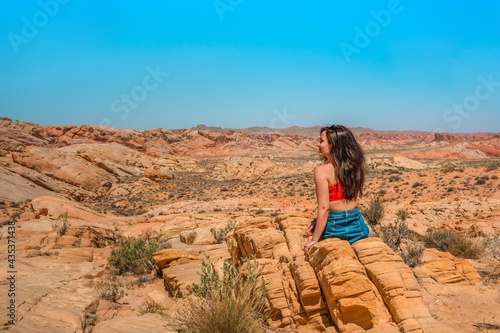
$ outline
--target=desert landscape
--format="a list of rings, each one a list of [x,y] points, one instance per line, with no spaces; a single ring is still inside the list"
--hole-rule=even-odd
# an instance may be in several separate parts
[[[366,221],[376,207],[385,213],[372,219],[372,236],[351,246],[345,241],[328,240],[315,245],[307,262],[301,248],[308,239],[305,226],[317,215],[313,170],[321,162],[316,154],[319,127],[276,129],[262,128],[226,129],[203,126],[175,130],[153,129],[140,131],[98,126],[46,126],[0,117],[0,221],[2,330],[13,332],[187,332],[179,322],[180,314],[193,298],[193,283],[199,284],[202,264],[207,254],[221,273],[224,260],[243,268],[245,259],[255,256],[266,291],[267,332],[500,332],[500,190],[500,133],[472,133],[456,134],[410,131],[377,131],[364,128],[352,128],[367,157],[367,176],[363,198],[358,202]],[[130,269],[116,260],[125,239],[133,239],[152,246],[154,264]],[[473,250],[457,255],[428,246],[429,230],[448,232],[473,244]],[[403,243],[393,248],[381,240],[404,222],[406,226]],[[414,246],[421,246],[421,261],[409,266],[402,258]]]

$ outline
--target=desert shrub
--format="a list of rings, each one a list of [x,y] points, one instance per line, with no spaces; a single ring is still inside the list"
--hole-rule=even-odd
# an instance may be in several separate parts
[[[224,228],[211,228],[210,231],[214,237],[216,241],[217,244],[221,244],[225,238],[228,233],[232,230],[233,230],[236,225],[236,221],[234,219],[230,219]]]
[[[202,260],[200,277],[201,281],[200,285],[193,284],[193,293],[196,297],[192,298],[188,304],[186,309],[179,314],[179,324],[181,331],[197,333],[217,333],[221,332],[230,333],[235,332],[242,333],[265,332],[265,303],[266,297],[263,279],[257,278],[264,266],[260,266],[255,259],[245,261],[242,276],[232,261],[226,260],[222,268],[223,274],[221,279],[214,265],[205,253],[205,259]]]
[[[399,254],[405,263],[410,267],[414,267],[422,263],[423,255],[425,248],[421,243],[414,239],[414,237],[410,232],[407,223],[402,219],[397,219],[394,224],[392,224],[385,226],[380,226],[377,233],[379,238],[391,248],[395,253]],[[406,210],[401,210],[397,212],[403,211],[406,212]],[[399,214],[403,216],[403,213]]]
[[[416,188],[420,186],[423,186],[424,184],[419,182],[415,182],[412,186],[412,188]]]
[[[148,242],[153,239],[152,238],[154,234],[153,230],[150,228],[141,234],[140,238],[144,240],[146,242]]]
[[[162,308],[161,307],[156,301],[149,299],[146,300],[146,301],[141,304],[138,308],[139,314],[143,315],[147,313],[152,313],[163,314]]]
[[[381,240],[385,243],[396,253],[400,255],[407,266],[414,267],[421,264],[424,254],[425,247],[418,241],[413,236],[408,228],[408,224],[402,219],[397,219],[395,223],[385,226],[380,226],[377,233]],[[407,210],[399,210],[405,212]]]
[[[407,209],[399,209],[396,213],[396,215],[400,220],[404,222],[410,215],[406,210]]]
[[[494,162],[490,164],[486,167],[485,171],[492,171],[497,169],[499,165],[499,164]]]
[[[153,241],[146,241],[142,239],[129,238],[121,237],[112,250],[109,260],[110,264],[117,268],[122,275],[125,272],[132,272],[138,275],[144,274],[150,272],[155,266],[153,257],[153,253],[157,251],[158,245]]]
[[[379,231],[379,235],[380,239],[390,247],[393,251],[397,252],[400,248],[402,241],[409,236],[409,230],[406,222],[397,219],[394,225],[391,224],[386,226],[380,226]]]
[[[134,215],[142,215],[148,212],[146,211],[148,210],[142,209],[139,210],[134,213]]]
[[[391,175],[388,180],[390,181],[388,182],[392,182],[401,181],[402,179],[401,177],[393,175]]]
[[[424,239],[425,246],[435,248],[441,251],[449,252],[455,256],[460,257],[474,259],[478,258],[484,251],[484,245],[473,241],[468,237],[445,230],[440,230],[430,229],[426,231]]]
[[[10,205],[11,208],[19,208],[19,207],[22,203],[22,201],[18,201],[20,202],[11,202]]]
[[[360,210],[363,216],[371,226],[374,226],[378,224],[383,217],[384,215],[384,208],[382,200],[380,196],[377,196],[377,197],[371,200],[367,208],[362,207]]]
[[[62,223],[56,223],[52,224],[52,229],[58,231],[59,235],[62,236],[66,234],[67,232],[67,231],[71,225],[68,221],[67,216],[67,214],[64,214],[66,215],[62,217],[61,222]]]
[[[99,297],[113,302],[117,302],[120,298],[124,296],[125,292],[121,289],[119,287],[116,283],[102,282],[97,284],[97,288],[99,295]]]
[[[475,184],[476,185],[484,185],[486,183],[485,179],[481,178],[477,180]]]
[[[447,173],[447,172],[451,172],[455,170],[455,166],[452,164],[446,164],[442,167],[441,171]]]
[[[22,212],[16,211],[18,212],[15,212],[12,214],[10,216],[11,219],[15,219],[19,218],[19,217],[21,213]]]
[[[483,322],[481,322],[473,324],[473,326],[477,328],[480,332],[486,332],[490,330],[500,330],[500,325],[495,324],[485,323],[483,318]]]
[[[135,210],[132,208],[127,208],[127,209],[119,207],[113,207],[116,215],[125,216],[131,216],[135,214]]]
[[[500,261],[500,232],[496,232],[496,233],[486,238],[484,242],[485,247],[493,258],[499,261]]]
[[[256,215],[261,214],[265,212],[264,209],[260,208],[256,210],[255,213]],[[290,192],[289,195],[292,196],[295,194],[292,192]]]
[[[442,167],[441,171],[445,173],[455,171],[462,172],[464,171],[464,167],[460,165],[450,164],[446,164]]]
[[[400,250],[399,254],[403,260],[408,266],[413,267],[420,265],[422,263],[424,251],[425,251],[425,247],[419,241],[413,240],[409,240]]]
[[[498,179],[498,176],[497,175],[493,175],[492,174],[491,179],[494,180]]]

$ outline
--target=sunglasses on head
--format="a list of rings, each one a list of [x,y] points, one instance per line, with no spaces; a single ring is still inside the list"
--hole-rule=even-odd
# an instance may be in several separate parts
[[[333,124],[327,128],[332,129],[334,130],[336,135],[337,135],[337,132],[335,128],[335,126],[337,125]]]

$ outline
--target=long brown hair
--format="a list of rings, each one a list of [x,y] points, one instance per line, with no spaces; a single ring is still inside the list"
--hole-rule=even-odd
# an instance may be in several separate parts
[[[343,199],[352,200],[362,196],[363,192],[363,187],[365,176],[365,159],[363,150],[349,129],[341,125],[334,125],[329,127],[322,127],[320,130],[320,136],[323,131],[327,131],[326,134],[328,141],[331,145],[331,150],[330,152],[336,176],[343,188]],[[323,157],[324,162],[328,161],[327,157]]]

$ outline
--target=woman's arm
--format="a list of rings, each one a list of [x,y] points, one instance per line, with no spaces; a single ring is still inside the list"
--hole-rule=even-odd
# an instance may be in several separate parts
[[[308,257],[308,251],[310,246],[318,242],[325,228],[327,221],[328,217],[329,205],[328,184],[327,175],[327,169],[323,166],[318,166],[315,170],[314,175],[318,205],[316,223],[312,236],[312,240],[304,245],[304,249],[306,257]]]

